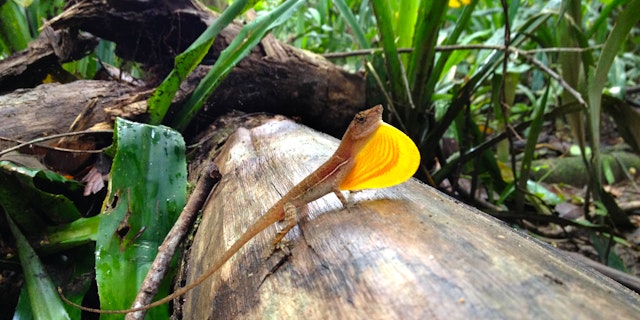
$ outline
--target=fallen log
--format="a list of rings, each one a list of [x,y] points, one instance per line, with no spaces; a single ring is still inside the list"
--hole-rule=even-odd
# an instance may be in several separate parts
[[[397,187],[359,192],[351,195],[354,206],[344,209],[332,194],[310,204],[301,213],[300,224],[289,233],[290,257],[278,252],[270,256],[269,244],[277,230],[272,226],[254,239],[205,283],[184,296],[183,304],[177,308],[185,319],[243,319],[266,318],[317,319],[479,319],[554,319],[558,318],[597,319],[607,318],[615,311],[617,318],[635,318],[640,311],[640,300],[638,295],[555,249],[513,229],[495,219],[412,179]],[[203,217],[188,257],[187,283],[201,274],[261,215],[290,188],[328,158],[337,145],[337,140],[288,121],[274,121],[250,130],[239,130],[216,160],[223,178],[211,195],[203,211]]]
[[[318,55],[299,49],[276,40],[269,35],[239,63],[209,98],[199,117],[195,118],[193,132],[198,132],[218,116],[234,109],[246,112],[269,112],[308,119],[310,125],[338,136],[345,129],[354,113],[365,104],[365,82],[362,74],[353,74],[335,65]],[[116,52],[121,58],[142,63],[147,73],[146,80],[149,87],[157,86],[173,67],[175,56],[183,51],[216,19],[218,15],[197,2],[188,0],[174,1],[117,1],[84,0],[70,4],[64,12],[50,21],[47,25],[56,30],[81,30],[116,43]],[[203,62],[204,65],[212,65],[221,53],[235,38],[243,26],[243,22],[235,21],[220,32]],[[208,72],[209,66],[200,66],[199,75],[185,82],[197,82]],[[173,106],[179,106],[181,99],[176,99]]]

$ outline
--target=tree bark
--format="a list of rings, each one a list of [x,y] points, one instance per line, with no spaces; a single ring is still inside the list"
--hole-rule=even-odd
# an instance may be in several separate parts
[[[618,318],[635,318],[640,310],[639,296],[555,249],[509,227],[495,219],[412,179],[397,187],[359,192],[352,195],[353,207],[343,208],[334,195],[325,196],[302,210],[300,223],[287,237],[291,242],[289,257],[277,253],[269,258],[270,244],[278,228],[271,227],[251,241],[233,258],[206,282],[186,295],[182,307],[183,319],[245,319],[268,318],[318,319],[552,319],[568,317],[579,319],[600,319],[609,317],[614,309]],[[261,215],[296,183],[327,159],[338,144],[336,140],[289,121],[275,121],[247,131],[243,129],[234,135],[216,161],[223,177],[203,210],[203,218],[191,248],[187,283],[201,274]]]

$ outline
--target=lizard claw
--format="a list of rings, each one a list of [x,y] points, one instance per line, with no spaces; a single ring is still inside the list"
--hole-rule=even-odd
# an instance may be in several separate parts
[[[277,251],[281,251],[282,252],[286,255],[290,255],[291,253],[290,249],[289,248],[290,243],[287,239],[282,239],[276,243],[272,243],[269,247],[269,249],[266,256],[265,255],[265,260],[269,260]]]

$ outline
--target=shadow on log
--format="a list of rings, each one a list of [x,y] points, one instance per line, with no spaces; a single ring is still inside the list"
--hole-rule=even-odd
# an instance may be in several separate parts
[[[328,195],[302,209],[301,223],[289,233],[291,256],[277,252],[269,258],[269,244],[277,229],[271,227],[250,242],[209,280],[186,295],[182,307],[183,319],[242,319],[265,318],[316,319],[509,319],[606,318],[614,312],[620,318],[634,318],[640,313],[640,299],[636,294],[556,250],[510,228],[497,220],[446,196],[412,179],[397,187],[359,192],[351,195],[354,206],[348,209],[341,206],[335,195]],[[296,183],[327,159],[338,144],[336,140],[289,121],[274,121],[240,134],[236,133],[227,143],[233,144],[217,160],[223,178],[204,207],[202,221],[190,252],[188,279],[193,279],[204,272],[249,226]]]

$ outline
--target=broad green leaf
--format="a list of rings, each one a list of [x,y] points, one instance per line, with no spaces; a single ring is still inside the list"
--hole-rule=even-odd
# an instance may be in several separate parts
[[[102,309],[126,309],[130,306],[166,234],[172,226],[185,203],[186,195],[186,170],[184,141],[178,133],[166,127],[145,125],[117,119],[114,134],[115,155],[110,175],[109,191],[101,216],[96,246],[96,279]],[[168,314],[167,305],[162,306],[148,311],[149,319],[165,319]],[[163,296],[167,293],[169,281],[165,282],[158,294]],[[123,315],[102,315],[104,319],[120,319]]]
[[[46,253],[56,252],[94,241],[97,239],[98,226],[100,222],[101,216],[97,215],[89,218],[80,218],[68,224],[57,226],[47,228],[47,243],[42,246],[39,250]]]
[[[540,184],[529,179],[526,183],[526,187],[529,192],[533,194],[544,202],[549,205],[556,205],[564,201],[560,197],[546,188]]]
[[[54,223],[68,223],[82,217],[76,206],[63,192],[71,194],[75,191],[80,194],[82,185],[77,182],[70,180],[50,171],[26,168],[14,164],[8,161],[0,161],[0,204],[9,212],[16,223],[26,231],[28,226],[30,232],[36,232],[45,227],[45,221],[50,221]]]

